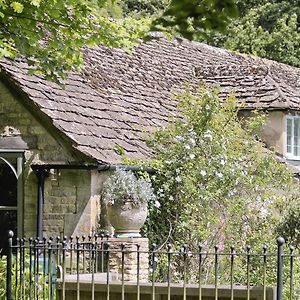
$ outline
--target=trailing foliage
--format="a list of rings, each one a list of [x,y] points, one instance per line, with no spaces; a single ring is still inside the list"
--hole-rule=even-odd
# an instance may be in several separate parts
[[[114,204],[119,203],[120,206],[130,199],[134,206],[139,206],[143,203],[147,203],[155,200],[153,189],[150,182],[143,178],[138,178],[134,175],[132,171],[126,171],[119,168],[103,183],[102,199],[107,203]]]
[[[83,58],[82,47],[100,44],[104,44],[111,47],[122,47],[127,48],[132,46],[139,38],[143,37],[149,28],[149,22],[146,20],[134,20],[133,18],[119,19],[108,18],[109,12],[114,10],[108,5],[108,1],[72,0],[54,0],[50,1],[36,0],[27,1],[23,0],[16,1],[6,0],[0,2],[0,57],[13,57],[17,54],[21,54],[27,58],[34,71],[43,71],[47,78],[56,79],[60,77],[64,77],[66,72],[77,69],[83,62]]]
[[[155,0],[139,0],[135,1],[127,0],[117,2],[112,0],[33,0],[0,0],[0,57],[14,57],[18,54],[25,56],[33,67],[31,72],[41,72],[49,79],[58,80],[65,77],[67,71],[76,70],[83,62],[82,47],[103,44],[110,47],[130,48],[142,38],[149,38],[148,34],[149,30],[173,31],[185,37],[192,38],[195,32],[201,33],[205,28],[220,30],[228,23],[230,17],[233,13],[235,6],[233,0],[204,0],[200,1],[188,0],[165,0],[161,1]]]

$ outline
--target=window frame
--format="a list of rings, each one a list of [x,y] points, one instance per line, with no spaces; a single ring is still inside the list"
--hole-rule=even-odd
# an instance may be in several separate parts
[[[300,115],[292,115],[290,114],[286,116],[285,128],[286,132],[285,145],[286,158],[292,160],[300,160],[300,156],[294,155],[294,122],[296,119],[300,121]],[[292,121],[291,132],[291,152],[288,152],[288,121],[290,120]],[[300,148],[300,144],[299,142],[299,146]],[[299,133],[300,135],[300,132]]]
[[[24,231],[24,225],[23,227],[24,221],[23,222],[24,212],[23,214],[24,206],[24,198],[23,181],[24,159],[24,152],[15,150],[0,149],[0,157],[2,161],[7,164],[6,159],[9,163],[11,159],[15,159],[16,163],[16,168],[10,165],[11,169],[13,167],[15,175],[16,175],[17,183],[17,206],[11,207],[13,206],[2,206],[1,205],[0,210],[16,210],[17,212],[17,235],[22,238]]]

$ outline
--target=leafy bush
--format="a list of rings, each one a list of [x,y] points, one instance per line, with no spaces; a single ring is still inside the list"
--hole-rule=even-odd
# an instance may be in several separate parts
[[[280,162],[272,151],[268,150],[260,139],[261,131],[265,118],[262,114],[254,111],[250,117],[243,118],[239,111],[239,107],[234,95],[221,102],[217,90],[202,88],[197,89],[191,88],[178,95],[178,117],[170,121],[169,125],[155,132],[148,143],[153,153],[151,165],[157,173],[152,177],[159,205],[150,206],[149,218],[145,230],[146,235],[162,249],[168,242],[173,245],[172,251],[177,251],[185,244],[189,245],[189,251],[196,252],[200,243],[203,247],[203,251],[213,253],[216,245],[220,252],[230,252],[229,246],[234,244],[236,253],[245,253],[247,245],[251,245],[251,253],[260,254],[251,258],[250,277],[250,285],[261,285],[264,277],[262,259],[263,245],[267,244],[267,254],[276,254],[277,248],[276,244],[277,228],[282,219],[283,212],[288,209],[290,201],[299,191],[298,182],[284,164]],[[239,256],[235,263],[234,280],[236,284],[247,284],[246,271],[247,267],[246,256]],[[214,258],[212,254],[203,261],[204,283],[213,284],[214,276]],[[276,284],[276,255],[268,257],[266,283],[272,286]],[[223,284],[230,284],[230,265],[228,260],[224,259],[219,263],[219,275]],[[172,260],[171,274],[179,274],[177,280],[182,282],[182,260],[179,255]],[[155,275],[161,280],[166,280],[167,265],[165,260],[161,260]],[[197,260],[189,258],[188,267],[190,279],[197,279]],[[299,277],[300,268],[294,270],[295,279]],[[284,278],[288,285],[288,268],[286,268]],[[141,165],[150,164],[146,162]]]
[[[0,260],[0,279],[1,277],[0,284],[0,300],[5,300],[6,298],[6,279],[5,281],[6,275],[6,257],[2,257]]]
[[[12,274],[12,293],[13,299],[31,299],[35,293],[41,298],[45,299],[49,299],[48,295],[49,289],[48,278],[43,276],[40,271],[39,277],[35,275],[33,269],[30,274],[29,265],[29,257],[27,254],[25,257],[25,265],[24,263],[25,268],[23,272],[22,283],[21,285],[20,270],[16,275],[15,264],[16,262],[13,263]],[[6,265],[7,265],[6,261],[7,259],[5,255],[0,258],[0,300],[6,300]],[[56,295],[54,291],[53,296],[54,297],[50,299],[56,299]],[[43,294],[45,291],[45,295]]]
[[[300,242],[300,211],[299,200],[300,200],[298,195],[294,195],[294,196],[295,197],[291,198],[291,202],[284,212],[283,217],[281,221],[277,226],[277,231],[279,235],[284,237],[286,241],[286,242],[299,248]]]
[[[161,245],[168,237],[168,242],[179,246],[185,243],[190,244],[200,241],[209,248],[215,245],[224,248],[225,240],[229,244],[239,241],[244,248],[247,241],[252,243],[263,238],[267,240],[274,239],[274,225],[279,217],[279,212],[285,199],[285,192],[293,182],[292,175],[283,164],[278,161],[273,153],[265,149],[264,144],[258,140],[261,127],[265,118],[254,112],[252,117],[245,119],[239,117],[236,99],[232,96],[227,98],[222,104],[219,98],[217,90],[209,90],[201,88],[196,91],[188,90],[179,95],[179,103],[178,110],[181,117],[176,119],[165,128],[161,129],[155,133],[149,143],[154,155],[152,166],[156,171],[153,181],[157,191],[158,200],[162,206],[158,209],[152,206],[148,223],[147,234],[151,239]]]

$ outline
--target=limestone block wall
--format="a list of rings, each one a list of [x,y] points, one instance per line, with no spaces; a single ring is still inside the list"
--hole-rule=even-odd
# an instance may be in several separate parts
[[[34,116],[10,91],[4,84],[0,82],[0,152],[10,147],[14,144],[8,141],[20,140],[24,148],[24,204],[23,221],[24,235],[29,236],[36,236],[37,196],[37,177],[31,169],[31,165],[40,163],[57,164],[78,163],[84,159],[81,157],[61,140],[55,132],[51,132],[43,126],[43,122],[38,121]],[[99,195],[96,190],[91,188],[91,171],[65,170],[61,170],[57,173],[53,173],[46,179],[45,190],[44,230],[46,235],[57,235],[72,234],[76,228],[84,229],[88,232],[96,226],[92,224],[98,216],[99,212]],[[93,212],[93,221],[82,218],[82,215],[88,216],[92,216],[92,210],[97,212]],[[76,224],[81,221],[84,222],[83,228]]]
[[[87,234],[94,229],[94,227],[90,219],[91,211],[90,207],[93,200],[91,194],[90,186],[91,182],[90,171],[80,170],[60,170],[59,172],[55,172],[46,179],[45,186],[44,222],[44,232],[45,236],[68,236],[74,234],[75,227],[80,226],[81,230],[80,234]],[[85,215],[84,219],[81,217]],[[80,224],[77,223],[81,220]]]
[[[103,233],[111,235],[113,234],[113,229],[108,219],[106,207],[106,204],[102,201],[101,196],[102,187],[104,182],[107,178],[107,177],[111,175],[112,171],[104,171],[100,172],[96,172],[92,173],[92,194],[95,195],[100,195],[99,198],[99,208],[100,212],[99,219],[99,226],[98,230],[102,233]]]
[[[86,195],[89,194],[89,200],[83,208],[82,206],[82,213],[79,218],[76,224],[77,224],[73,232],[73,236],[79,235],[79,236],[83,233],[87,234],[91,232],[98,232],[99,228],[98,224],[102,215],[101,195],[102,187],[103,183],[110,174],[108,171],[104,172],[99,172],[95,170],[91,172],[91,177],[89,186],[86,184],[89,188],[89,190],[81,189],[77,191],[78,197],[83,198],[81,199],[86,199]]]

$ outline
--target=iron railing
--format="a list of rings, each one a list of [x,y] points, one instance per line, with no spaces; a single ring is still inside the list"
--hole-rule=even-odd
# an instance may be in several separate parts
[[[212,250],[199,245],[191,247],[184,245],[178,249],[169,244],[163,248],[158,248],[154,245],[150,246],[150,250],[146,250],[138,243],[139,239],[117,240],[102,236],[94,236],[70,238],[18,239],[13,243],[13,236],[11,231],[8,241],[6,285],[6,299],[75,299],[80,300],[82,293],[89,293],[89,299],[95,300],[100,292],[105,299],[110,300],[115,293],[119,293],[119,298],[124,300],[127,293],[134,294],[134,299],[141,300],[146,294],[155,300],[158,294],[165,295],[166,299],[170,300],[173,295],[181,296],[183,300],[192,299],[241,299],[284,300],[299,299],[299,288],[294,277],[300,274],[300,263],[299,256],[292,247],[286,251],[284,240],[278,237],[274,252],[265,246],[255,252],[250,246],[243,250],[231,247],[226,251],[216,247]]]

